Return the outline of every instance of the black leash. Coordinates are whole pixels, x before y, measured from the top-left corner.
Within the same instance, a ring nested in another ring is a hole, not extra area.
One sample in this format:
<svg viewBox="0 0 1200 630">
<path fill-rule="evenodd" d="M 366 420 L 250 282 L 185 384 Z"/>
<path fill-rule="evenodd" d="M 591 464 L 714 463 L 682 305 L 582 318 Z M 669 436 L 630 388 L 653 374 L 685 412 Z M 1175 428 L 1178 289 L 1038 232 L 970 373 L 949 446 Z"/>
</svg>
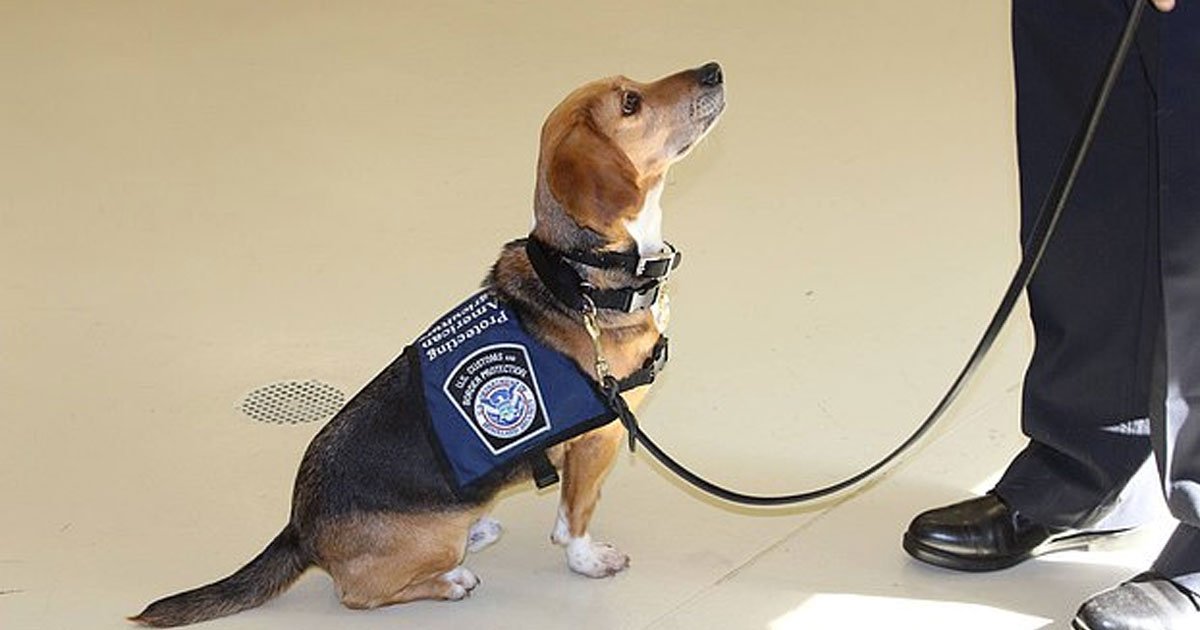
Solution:
<svg viewBox="0 0 1200 630">
<path fill-rule="evenodd" d="M 764 496 L 745 494 L 722 487 L 692 472 L 663 451 L 639 427 L 636 417 L 622 398 L 617 380 L 607 373 L 607 367 L 598 371 L 603 392 L 610 406 L 629 432 L 630 448 L 639 443 L 666 468 L 701 491 L 731 502 L 755 506 L 791 505 L 821 499 L 856 485 L 870 477 L 913 447 L 941 418 L 975 372 L 995 341 L 1037 268 L 1063 211 L 1094 137 L 1108 99 L 1134 40 L 1147 0 L 1138 0 L 1130 11 L 1122 36 L 1109 61 L 1105 75 L 1094 96 L 1083 124 L 1069 146 L 1053 184 L 1044 201 L 1032 233 L 1025 245 L 1022 259 L 992 319 L 968 361 L 943 397 L 925 420 L 905 441 L 877 463 L 849 478 L 815 490 L 786 495 Z M 598 350 L 598 330 L 593 332 L 595 305 L 589 302 L 591 311 L 583 310 L 584 318 Z"/>
</svg>

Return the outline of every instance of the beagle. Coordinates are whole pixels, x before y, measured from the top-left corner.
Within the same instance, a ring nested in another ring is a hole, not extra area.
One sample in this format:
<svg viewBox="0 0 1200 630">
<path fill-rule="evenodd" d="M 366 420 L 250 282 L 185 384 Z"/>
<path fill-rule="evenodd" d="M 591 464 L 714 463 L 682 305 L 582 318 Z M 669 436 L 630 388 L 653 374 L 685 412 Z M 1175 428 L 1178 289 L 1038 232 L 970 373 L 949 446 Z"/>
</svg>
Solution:
<svg viewBox="0 0 1200 630">
<path fill-rule="evenodd" d="M 675 252 L 662 239 L 660 199 L 667 171 L 708 133 L 725 107 L 721 66 L 711 63 L 644 84 L 620 76 L 589 83 L 573 91 L 550 113 L 542 128 L 534 202 L 534 224 L 528 238 L 505 245 L 484 283 L 482 292 L 513 312 L 523 330 L 593 378 L 598 357 L 604 359 L 614 379 L 625 379 L 638 372 L 654 355 L 667 322 L 665 299 L 642 300 L 646 261 L 662 262 L 664 252 Z M 438 452 L 419 395 L 412 394 L 418 370 L 414 363 L 398 360 L 357 394 L 312 440 L 299 466 L 289 522 L 257 557 L 225 579 L 154 602 L 130 621 L 157 627 L 186 625 L 256 607 L 289 587 L 308 567 L 317 566 L 331 574 L 341 603 L 352 609 L 371 608 L 423 599 L 458 600 L 467 596 L 480 582 L 462 563 L 466 553 L 482 549 L 500 537 L 501 526 L 487 515 L 500 489 L 530 480 L 538 467 L 533 458 L 517 458 L 466 487 L 454 482 Z M 551 540 L 565 549 L 567 565 L 573 571 L 596 579 L 613 575 L 629 566 L 629 558 L 614 546 L 593 540 L 588 528 L 605 477 L 619 449 L 625 431 L 619 422 L 609 422 L 538 451 L 562 476 L 561 498 Z M 618 306 L 586 298 L 596 336 L 589 335 L 578 302 L 581 292 L 633 296 Z M 566 291 L 550 277 L 560 271 L 579 280 Z M 646 384 L 628 392 L 627 401 L 635 407 L 649 388 Z M 637 265 L 606 264 L 632 258 Z"/>
</svg>

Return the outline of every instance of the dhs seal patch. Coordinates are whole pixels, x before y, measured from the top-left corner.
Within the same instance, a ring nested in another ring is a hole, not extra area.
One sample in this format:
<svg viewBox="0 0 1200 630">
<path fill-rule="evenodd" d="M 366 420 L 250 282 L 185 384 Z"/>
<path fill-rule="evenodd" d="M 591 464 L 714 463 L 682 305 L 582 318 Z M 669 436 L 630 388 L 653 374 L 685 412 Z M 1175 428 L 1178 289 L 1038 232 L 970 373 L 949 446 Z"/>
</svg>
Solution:
<svg viewBox="0 0 1200 630">
<path fill-rule="evenodd" d="M 470 354 L 453 368 L 444 382 L 443 391 L 485 446 L 494 454 L 505 452 L 550 429 L 550 424 L 529 355 L 525 347 L 518 344 L 500 343 L 483 347 Z"/>
<path fill-rule="evenodd" d="M 484 432 L 494 437 L 507 439 L 521 435 L 531 426 L 536 416 L 538 407 L 531 389 L 518 379 L 501 376 L 486 382 L 475 396 L 474 418 Z"/>
</svg>

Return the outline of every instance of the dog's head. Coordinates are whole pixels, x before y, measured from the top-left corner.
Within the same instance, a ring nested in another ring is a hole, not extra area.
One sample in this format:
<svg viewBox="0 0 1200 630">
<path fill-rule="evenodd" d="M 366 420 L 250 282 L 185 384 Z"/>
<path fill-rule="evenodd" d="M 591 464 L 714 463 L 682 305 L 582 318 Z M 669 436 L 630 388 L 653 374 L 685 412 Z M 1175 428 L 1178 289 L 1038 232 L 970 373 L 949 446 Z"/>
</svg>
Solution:
<svg viewBox="0 0 1200 630">
<path fill-rule="evenodd" d="M 565 246 L 578 246 L 579 227 L 585 229 L 607 245 L 620 247 L 638 239 L 629 230 L 649 204 L 657 211 L 657 197 L 668 167 L 685 156 L 715 124 L 725 105 L 722 69 L 718 64 L 713 63 L 680 72 L 650 83 L 640 83 L 624 77 L 614 77 L 590 83 L 575 90 L 551 112 L 542 128 L 535 209 L 535 236 Z"/>
</svg>

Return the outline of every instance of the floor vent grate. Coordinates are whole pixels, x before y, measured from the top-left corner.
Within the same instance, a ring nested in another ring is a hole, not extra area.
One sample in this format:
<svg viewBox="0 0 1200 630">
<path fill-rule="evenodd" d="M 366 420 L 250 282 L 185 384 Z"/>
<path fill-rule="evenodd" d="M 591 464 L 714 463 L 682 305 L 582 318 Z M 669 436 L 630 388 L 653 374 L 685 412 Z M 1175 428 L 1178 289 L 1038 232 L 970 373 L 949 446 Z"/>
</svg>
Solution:
<svg viewBox="0 0 1200 630">
<path fill-rule="evenodd" d="M 345 394 L 335 387 L 315 380 L 306 381 L 286 381 L 269 384 L 248 393 L 238 406 L 241 411 L 256 421 L 271 424 L 299 424 L 323 421 L 332 417 L 345 404 Z"/>
</svg>

